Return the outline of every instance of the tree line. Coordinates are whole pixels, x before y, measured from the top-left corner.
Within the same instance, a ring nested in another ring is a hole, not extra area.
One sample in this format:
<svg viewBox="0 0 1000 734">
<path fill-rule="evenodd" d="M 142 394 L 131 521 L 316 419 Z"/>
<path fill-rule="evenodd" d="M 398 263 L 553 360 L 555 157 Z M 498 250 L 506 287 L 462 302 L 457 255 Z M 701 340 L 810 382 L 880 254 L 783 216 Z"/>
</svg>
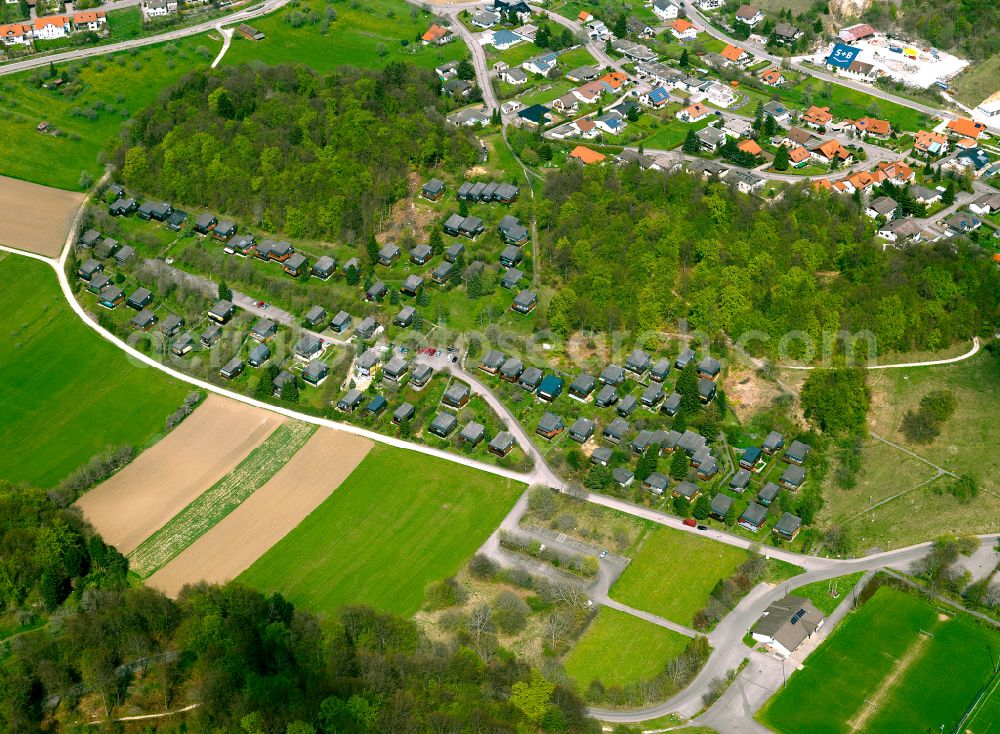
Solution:
<svg viewBox="0 0 1000 734">
<path fill-rule="evenodd" d="M 291 237 L 360 240 L 372 231 L 378 215 L 409 192 L 408 175 L 415 170 L 439 166 L 452 171 L 463 170 L 474 162 L 478 148 L 469 134 L 447 126 L 442 114 L 445 108 L 435 75 L 398 61 L 378 71 L 345 68 L 322 76 L 303 66 L 282 65 L 271 67 L 252 65 L 194 72 L 163 92 L 155 104 L 137 114 L 123 132 L 123 138 L 112 157 L 125 184 L 150 196 L 233 215 L 271 232 L 281 232 Z"/>
<path fill-rule="evenodd" d="M 569 167 L 547 177 L 545 204 L 539 208 L 543 250 L 556 291 L 546 315 L 550 329 L 564 334 L 577 330 L 660 330 L 681 319 L 712 336 L 727 334 L 735 338 L 752 331 L 768 336 L 747 343 L 748 352 L 774 355 L 781 337 L 794 331 L 804 336 L 787 343 L 784 358 L 809 357 L 808 340 L 818 350 L 826 343 L 835 356 L 853 348 L 830 337 L 838 332 L 870 332 L 872 339 L 858 341 L 866 351 L 872 340 L 877 353 L 937 348 L 991 329 L 1000 317 L 1000 272 L 982 251 L 962 239 L 899 250 L 875 243 L 872 225 L 852 199 L 798 187 L 788 190 L 779 201 L 768 202 L 739 194 L 726 183 L 682 173 L 669 174 L 629 166 L 622 169 Z"/>
</svg>

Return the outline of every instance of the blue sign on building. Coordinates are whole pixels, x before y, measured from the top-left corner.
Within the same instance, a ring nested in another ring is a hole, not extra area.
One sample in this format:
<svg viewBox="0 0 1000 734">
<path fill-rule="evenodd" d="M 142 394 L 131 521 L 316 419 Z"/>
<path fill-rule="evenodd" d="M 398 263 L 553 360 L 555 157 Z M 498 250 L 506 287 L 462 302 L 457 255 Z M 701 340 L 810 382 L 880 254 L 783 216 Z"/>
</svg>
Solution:
<svg viewBox="0 0 1000 734">
<path fill-rule="evenodd" d="M 840 69 L 847 69 L 860 53 L 860 49 L 841 43 L 837 43 L 833 48 L 826 60 L 827 64 Z"/>
</svg>

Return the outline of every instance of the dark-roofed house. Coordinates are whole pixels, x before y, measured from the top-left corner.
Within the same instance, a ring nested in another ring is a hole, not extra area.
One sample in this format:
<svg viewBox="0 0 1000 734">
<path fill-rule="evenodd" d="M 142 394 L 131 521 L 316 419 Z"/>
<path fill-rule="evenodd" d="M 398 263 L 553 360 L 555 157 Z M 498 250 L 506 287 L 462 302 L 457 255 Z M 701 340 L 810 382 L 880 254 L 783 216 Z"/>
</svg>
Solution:
<svg viewBox="0 0 1000 734">
<path fill-rule="evenodd" d="M 108 258 L 118 250 L 119 246 L 117 240 L 107 237 L 97 244 L 94 249 L 95 255 L 100 258 Z"/>
<path fill-rule="evenodd" d="M 505 272 L 501 279 L 500 286 L 508 289 L 514 288 L 524 276 L 524 272 L 518 268 L 514 267 L 509 267 Z"/>
<path fill-rule="evenodd" d="M 171 347 L 172 353 L 176 356 L 183 356 L 192 350 L 194 346 L 194 339 L 190 332 L 186 332 L 175 340 Z"/>
<path fill-rule="evenodd" d="M 756 501 L 765 507 L 768 506 L 777 498 L 781 491 L 781 487 L 773 482 L 767 482 L 758 493 Z"/>
<path fill-rule="evenodd" d="M 124 301 L 124 292 L 119 286 L 109 286 L 101 291 L 98 301 L 99 305 L 110 310 L 114 309 Z"/>
<path fill-rule="evenodd" d="M 549 402 L 553 401 L 561 394 L 564 384 L 564 380 L 560 377 L 554 374 L 550 374 L 545 376 L 539 386 L 537 393 L 540 398 Z"/>
<path fill-rule="evenodd" d="M 457 418 L 452 414 L 445 412 L 439 412 L 431 423 L 429 428 L 430 432 L 445 439 L 457 427 Z"/>
<path fill-rule="evenodd" d="M 325 328 L 325 323 L 327 319 L 327 313 L 324 308 L 316 304 L 315 306 L 311 307 L 304 317 L 304 324 L 309 328 L 315 328 L 318 326 Z"/>
<path fill-rule="evenodd" d="M 644 406 L 654 408 L 664 399 L 665 395 L 663 387 L 660 383 L 652 382 L 644 391 L 641 396 L 641 401 Z"/>
<path fill-rule="evenodd" d="M 761 448 L 751 446 L 744 450 L 739 462 L 739 466 L 752 471 L 757 465 L 760 460 L 762 452 Z"/>
<path fill-rule="evenodd" d="M 161 330 L 166 336 L 171 337 L 178 333 L 180 329 L 184 324 L 184 319 L 174 314 L 169 314 L 163 321 L 161 324 Z"/>
<path fill-rule="evenodd" d="M 671 366 L 669 358 L 665 358 L 657 361 L 650 369 L 650 379 L 659 382 L 663 382 L 669 374 Z"/>
<path fill-rule="evenodd" d="M 138 203 L 133 197 L 119 199 L 109 206 L 108 211 L 112 216 L 125 216 L 136 212 L 138 208 Z"/>
<path fill-rule="evenodd" d="M 322 352 L 322 341 L 318 338 L 310 334 L 306 334 L 299 339 L 294 348 L 295 357 L 300 360 L 308 363 Z"/>
<path fill-rule="evenodd" d="M 640 375 L 650 368 L 651 361 L 650 356 L 644 351 L 637 348 L 630 353 L 625 362 L 625 369 Z"/>
<path fill-rule="evenodd" d="M 350 390 L 345 396 L 338 401 L 337 406 L 338 409 L 344 412 L 351 412 L 359 406 L 364 396 L 362 391 L 355 388 Z"/>
<path fill-rule="evenodd" d="M 503 431 L 499 431 L 488 444 L 488 450 L 496 455 L 503 457 L 510 453 L 514 446 L 515 442 L 513 437 L 509 432 Z"/>
<path fill-rule="evenodd" d="M 756 502 L 750 502 L 748 506 L 741 515 L 738 521 L 740 526 L 752 532 L 758 532 L 766 521 L 768 512 L 766 507 Z"/>
<path fill-rule="evenodd" d="M 682 369 L 697 356 L 691 348 L 685 348 L 680 353 L 675 361 L 675 368 Z"/>
<path fill-rule="evenodd" d="M 634 480 L 634 474 L 628 467 L 620 466 L 612 470 L 612 478 L 620 487 L 628 487 Z"/>
<path fill-rule="evenodd" d="M 470 215 L 464 218 L 458 228 L 458 234 L 473 239 L 484 231 L 483 221 L 478 217 Z"/>
<path fill-rule="evenodd" d="M 101 263 L 93 259 L 88 259 L 78 267 L 78 276 L 85 281 L 89 281 L 99 272 L 103 271 L 104 267 Z"/>
<path fill-rule="evenodd" d="M 594 399 L 595 405 L 602 408 L 611 406 L 618 402 L 619 396 L 615 387 L 610 384 L 605 384 L 598 392 Z"/>
<path fill-rule="evenodd" d="M 464 253 L 465 249 L 465 245 L 459 242 L 456 242 L 449 246 L 445 253 L 444 259 L 451 263 L 456 262 Z"/>
<path fill-rule="evenodd" d="M 151 311 L 147 309 L 143 309 L 131 320 L 131 327 L 136 330 L 143 331 L 148 331 L 157 321 L 156 315 Z"/>
<path fill-rule="evenodd" d="M 615 411 L 622 417 L 627 417 L 633 413 L 638 406 L 639 402 L 637 398 L 633 395 L 626 395 L 619 403 Z"/>
<path fill-rule="evenodd" d="M 362 339 L 367 340 L 372 338 L 378 329 L 379 323 L 371 316 L 367 316 L 357 325 L 355 333 Z"/>
<path fill-rule="evenodd" d="M 335 259 L 327 255 L 323 255 L 313 265 L 311 269 L 311 274 L 315 277 L 325 280 L 329 279 L 332 275 L 336 268 L 336 263 Z"/>
<path fill-rule="evenodd" d="M 623 382 L 625 378 L 625 373 L 623 368 L 614 364 L 609 364 L 602 372 L 599 377 L 600 383 L 607 385 L 613 385 L 617 386 Z"/>
<path fill-rule="evenodd" d="M 221 368 L 220 371 L 221 376 L 227 379 L 234 379 L 242 373 L 244 369 L 244 362 L 239 357 L 235 357 Z"/>
<path fill-rule="evenodd" d="M 258 342 L 268 342 L 277 334 L 277 325 L 269 319 L 263 317 L 258 319 L 256 323 L 251 327 L 250 334 L 251 338 Z"/>
<path fill-rule="evenodd" d="M 373 349 L 368 349 L 358 357 L 355 363 L 355 369 L 358 375 L 364 377 L 373 376 L 378 370 L 380 363 L 378 353 Z"/>
<path fill-rule="evenodd" d="M 518 198 L 519 192 L 519 187 L 509 183 L 500 183 L 493 195 L 494 202 L 495 201 L 506 204 L 510 204 Z"/>
<path fill-rule="evenodd" d="M 681 436 L 677 443 L 677 447 L 683 450 L 689 455 L 693 455 L 707 446 L 707 441 L 702 435 L 690 430 L 685 430 Z"/>
<path fill-rule="evenodd" d="M 543 374 L 541 370 L 532 366 L 525 369 L 518 380 L 518 384 L 523 388 L 529 391 L 534 392 L 542 382 Z"/>
<path fill-rule="evenodd" d="M 286 369 L 282 369 L 273 380 L 274 389 L 272 393 L 274 397 L 280 397 L 282 388 L 287 383 L 296 381 L 295 375 Z"/>
<path fill-rule="evenodd" d="M 714 381 L 704 378 L 699 378 L 698 383 L 699 399 L 704 403 L 709 403 L 715 396 L 717 392 L 717 386 Z"/>
<path fill-rule="evenodd" d="M 697 474 L 699 478 L 706 481 L 711 479 L 718 473 L 718 462 L 714 456 L 709 455 L 697 466 Z"/>
<path fill-rule="evenodd" d="M 809 599 L 795 596 L 787 596 L 770 605 L 751 630 L 753 639 L 763 645 L 779 659 L 785 659 L 790 655 L 807 639 L 823 626 L 825 620 L 822 614 Z"/>
<path fill-rule="evenodd" d="M 729 485 L 730 489 L 741 493 L 748 487 L 751 477 L 751 473 L 746 469 L 740 468 L 735 474 Z"/>
<path fill-rule="evenodd" d="M 424 388 L 428 383 L 433 375 L 433 370 L 429 365 L 423 364 L 416 364 L 412 370 L 409 386 L 418 391 Z"/>
<path fill-rule="evenodd" d="M 173 231 L 180 231 L 189 219 L 189 215 L 183 211 L 175 209 L 166 219 L 166 227 Z"/>
<path fill-rule="evenodd" d="M 202 333 L 200 339 L 202 345 L 207 348 L 211 347 L 221 339 L 222 333 L 222 329 L 220 325 L 212 323 Z"/>
<path fill-rule="evenodd" d="M 98 294 L 111 284 L 111 278 L 107 275 L 103 273 L 97 273 L 92 276 L 88 284 L 87 289 L 94 294 Z"/>
<path fill-rule="evenodd" d="M 401 253 L 400 248 L 391 243 L 387 243 L 378 251 L 378 264 L 386 266 L 391 266 L 399 257 Z"/>
<path fill-rule="evenodd" d="M 251 367 L 258 368 L 264 364 L 270 356 L 271 353 L 268 345 L 262 343 L 257 345 L 253 348 L 248 356 L 248 362 Z"/>
<path fill-rule="evenodd" d="M 520 292 L 514 299 L 511 307 L 514 311 L 525 314 L 530 313 L 537 306 L 537 296 L 534 291 L 526 290 Z"/>
<path fill-rule="evenodd" d="M 772 430 L 765 439 L 761 447 L 763 452 L 769 455 L 772 455 L 783 447 L 784 443 L 783 437 L 781 433 Z"/>
<path fill-rule="evenodd" d="M 367 290 L 365 295 L 367 300 L 372 301 L 381 301 L 386 296 L 388 289 L 385 283 L 380 280 L 376 280 Z"/>
<path fill-rule="evenodd" d="M 454 264 L 450 262 L 442 262 L 432 271 L 431 276 L 435 282 L 443 284 L 448 282 L 449 278 L 454 267 Z"/>
<path fill-rule="evenodd" d="M 672 493 L 674 497 L 682 497 L 691 502 L 692 502 L 700 495 L 701 491 L 699 487 L 691 482 L 687 481 L 682 481 L 675 486 Z"/>
<path fill-rule="evenodd" d="M 422 191 L 421 193 L 424 198 L 433 201 L 438 201 L 443 195 L 445 188 L 444 182 L 438 179 L 433 178 L 422 186 Z"/>
<path fill-rule="evenodd" d="M 235 312 L 234 304 L 230 301 L 225 299 L 221 299 L 213 305 L 207 314 L 210 319 L 221 324 L 227 324 L 232 318 Z"/>
<path fill-rule="evenodd" d="M 499 369 L 499 375 L 501 379 L 510 382 L 516 382 L 523 372 L 525 368 L 523 362 L 517 358 L 512 357 L 507 359 Z"/>
<path fill-rule="evenodd" d="M 140 287 L 127 298 L 126 305 L 134 309 L 139 310 L 143 309 L 153 301 L 153 294 L 146 288 Z"/>
<path fill-rule="evenodd" d="M 718 493 L 712 500 L 710 508 L 710 516 L 714 517 L 720 520 L 724 520 L 726 515 L 734 503 L 734 499 L 726 494 Z"/>
<path fill-rule="evenodd" d="M 473 446 L 477 445 L 485 438 L 485 427 L 481 424 L 474 421 L 470 421 L 463 428 L 459 436 L 460 440 Z"/>
<path fill-rule="evenodd" d="M 583 443 L 593 436 L 595 429 L 595 425 L 594 421 L 583 417 L 578 417 L 569 428 L 569 437 L 575 441 Z"/>
<path fill-rule="evenodd" d="M 496 374 L 506 359 L 501 351 L 491 349 L 484 355 L 479 364 L 480 369 L 490 374 Z"/>
<path fill-rule="evenodd" d="M 93 248 L 101 238 L 101 232 L 91 229 L 83 233 L 78 241 L 79 245 L 85 248 Z"/>
<path fill-rule="evenodd" d="M 783 486 L 793 490 L 797 490 L 802 485 L 805 480 L 806 473 L 803 466 L 794 464 L 790 464 L 785 470 L 781 476 L 779 481 Z"/>
<path fill-rule="evenodd" d="M 200 234 L 208 234 L 211 230 L 215 228 L 218 223 L 218 219 L 213 215 L 205 212 L 197 217 L 194 224 L 194 231 Z"/>
<path fill-rule="evenodd" d="M 707 356 L 698 364 L 698 375 L 703 378 L 714 381 L 718 376 L 721 369 L 721 363 L 713 357 Z"/>
<path fill-rule="evenodd" d="M 342 333 L 350 328 L 352 320 L 350 315 L 345 311 L 339 311 L 332 320 L 330 326 L 332 330 L 338 333 Z"/>
<path fill-rule="evenodd" d="M 459 408 L 463 407 L 469 402 L 471 394 L 471 388 L 465 383 L 456 381 L 450 385 L 443 395 L 442 402 L 450 407 Z"/>
<path fill-rule="evenodd" d="M 403 357 L 399 356 L 394 356 L 384 366 L 382 371 L 384 380 L 389 380 L 393 382 L 399 382 L 407 373 L 409 369 L 409 365 Z"/>
<path fill-rule="evenodd" d="M 353 257 L 344 262 L 342 267 L 342 271 L 346 274 L 353 268 L 355 271 L 360 270 L 360 263 L 357 257 Z"/>
<path fill-rule="evenodd" d="M 308 271 L 309 263 L 307 257 L 300 253 L 294 253 L 287 258 L 284 262 L 283 269 L 285 273 L 295 278 Z"/>
<path fill-rule="evenodd" d="M 128 245 L 124 245 L 114 254 L 114 258 L 117 264 L 123 265 L 130 261 L 135 256 L 136 252 L 134 248 Z"/>
<path fill-rule="evenodd" d="M 804 464 L 810 450 L 810 446 L 801 442 L 796 439 L 788 448 L 785 452 L 783 459 L 787 462 L 799 465 Z"/>
<path fill-rule="evenodd" d="M 606 467 L 610 461 L 613 455 L 613 450 L 609 447 L 599 446 L 594 449 L 590 456 L 591 463 Z"/>
<path fill-rule="evenodd" d="M 674 392 L 665 399 L 663 404 L 660 408 L 661 412 L 665 413 L 670 416 L 674 416 L 679 412 L 682 400 L 682 399 L 679 393 Z"/>
<path fill-rule="evenodd" d="M 799 517 L 791 513 L 785 512 L 773 528 L 772 532 L 787 541 L 793 541 L 798 534 L 801 528 L 802 522 Z"/>
<path fill-rule="evenodd" d="M 406 278 L 400 288 L 400 292 L 405 295 L 414 296 L 418 295 L 419 291 L 423 286 L 424 282 L 421 276 L 414 274 L 409 274 Z"/>
<path fill-rule="evenodd" d="M 416 310 L 413 306 L 407 305 L 402 308 L 393 319 L 394 324 L 401 327 L 407 327 L 412 324 L 416 314 Z"/>
<path fill-rule="evenodd" d="M 392 416 L 392 422 L 398 424 L 411 420 L 415 414 L 415 408 L 410 402 L 404 402 L 395 410 Z"/>
<path fill-rule="evenodd" d="M 570 385 L 568 390 L 570 396 L 582 401 L 586 401 L 593 392 L 597 382 L 595 378 L 587 373 L 580 373 Z"/>
<path fill-rule="evenodd" d="M 235 235 L 238 229 L 238 225 L 231 220 L 223 220 L 218 222 L 211 232 L 212 237 L 223 242 L 227 241 Z"/>
<path fill-rule="evenodd" d="M 630 424 L 622 418 L 617 418 L 603 428 L 603 436 L 612 443 L 618 445 L 624 440 L 630 428 Z"/>
<path fill-rule="evenodd" d="M 424 265 L 430 260 L 433 255 L 433 250 L 428 244 L 418 244 L 411 249 L 410 254 L 410 261 L 418 265 Z"/>
<path fill-rule="evenodd" d="M 649 491 L 658 496 L 662 496 L 669 485 L 669 479 L 661 473 L 657 472 L 653 472 L 642 482 L 642 489 Z"/>
<path fill-rule="evenodd" d="M 508 245 L 501 253 L 499 257 L 499 262 L 506 267 L 513 267 L 518 265 L 521 261 L 523 257 L 522 249 L 515 245 Z"/>
</svg>

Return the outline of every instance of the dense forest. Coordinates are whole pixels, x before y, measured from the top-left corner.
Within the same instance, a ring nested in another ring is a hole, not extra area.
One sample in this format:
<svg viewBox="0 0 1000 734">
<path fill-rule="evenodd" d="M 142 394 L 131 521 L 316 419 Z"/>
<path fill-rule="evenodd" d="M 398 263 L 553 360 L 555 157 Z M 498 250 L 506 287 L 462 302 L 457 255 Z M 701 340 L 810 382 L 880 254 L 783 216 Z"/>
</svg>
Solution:
<svg viewBox="0 0 1000 734">
<path fill-rule="evenodd" d="M 297 610 L 279 595 L 267 596 L 240 585 L 188 587 L 175 602 L 151 589 L 127 584 L 127 561 L 107 545 L 71 510 L 61 509 L 42 492 L 0 484 L 0 589 L 4 619 L 15 619 L 14 629 L 5 626 L 0 647 L 0 732 L 77 730 L 79 722 L 100 721 L 131 715 L 191 710 L 142 722 L 143 731 L 206 731 L 251 734 L 348 734 L 370 732 L 433 732 L 598 731 L 597 723 L 587 719 L 581 701 L 567 688 L 548 682 L 509 652 L 499 648 L 484 656 L 458 641 L 445 643 L 428 640 L 411 621 L 360 607 L 347 607 L 325 619 Z"/>
<path fill-rule="evenodd" d="M 993 0 L 881 0 L 876 0 L 865 14 L 865 19 L 874 24 L 881 30 L 897 30 L 911 38 L 923 39 L 938 48 L 956 51 L 965 56 L 980 60 L 1000 51 L 1000 35 L 996 30 L 1000 22 L 1000 3 Z"/>
<path fill-rule="evenodd" d="M 376 215 L 408 192 L 408 174 L 416 167 L 442 166 L 455 171 L 471 166 L 478 149 L 471 135 L 446 125 L 442 113 L 439 83 L 434 74 L 403 63 L 390 63 L 381 71 L 364 71 L 348 68 L 321 77 L 304 66 L 245 66 L 192 73 L 162 94 L 157 104 L 138 114 L 123 132 L 123 139 L 114 156 L 125 184 L 148 196 L 237 215 L 266 230 L 296 237 L 357 239 L 370 232 Z"/>
<path fill-rule="evenodd" d="M 808 334 L 818 346 L 824 333 L 872 331 L 879 353 L 940 348 L 954 341 L 993 329 L 1000 318 L 1000 272 L 988 257 L 963 240 L 896 250 L 873 243 L 871 223 L 852 199 L 792 188 L 778 202 L 767 203 L 734 193 L 727 184 L 682 173 L 667 175 L 630 166 L 624 169 L 570 167 L 549 177 L 546 185 L 544 261 L 549 273 L 562 281 L 546 313 L 553 331 L 633 329 L 639 331 L 664 329 L 680 319 L 711 335 L 727 334 L 734 339 L 755 330 L 770 337 L 749 342 L 750 351 L 772 354 L 782 336 L 796 331 Z M 789 356 L 797 357 L 802 339 L 788 344 Z"/>
</svg>

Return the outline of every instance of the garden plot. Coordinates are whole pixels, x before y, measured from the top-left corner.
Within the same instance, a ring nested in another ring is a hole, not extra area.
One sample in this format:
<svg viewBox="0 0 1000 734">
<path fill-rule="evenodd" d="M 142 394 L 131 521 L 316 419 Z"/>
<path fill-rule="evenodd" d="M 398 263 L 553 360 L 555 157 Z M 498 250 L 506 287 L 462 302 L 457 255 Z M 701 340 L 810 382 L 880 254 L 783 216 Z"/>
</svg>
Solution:
<svg viewBox="0 0 1000 734">
<path fill-rule="evenodd" d="M 288 421 L 279 426 L 261 445 L 256 448 L 228 474 L 195 499 L 128 555 L 131 569 L 141 577 L 146 578 L 165 565 L 198 538 L 227 516 L 286 465 L 317 429 L 314 425 Z"/>
<path fill-rule="evenodd" d="M 195 412 L 154 446 L 141 454 L 128 466 L 80 498 L 76 503 L 106 541 L 126 554 L 132 552 L 147 538 L 163 526 L 203 492 L 224 477 L 271 434 L 285 420 L 279 415 L 211 394 Z"/>
<path fill-rule="evenodd" d="M 75 214 L 85 198 L 84 194 L 65 191 L 6 177 L 0 177 L 0 218 L 4 223 L 4 230 L 0 238 L 0 243 L 26 251 L 55 258 L 59 255 L 67 238 Z"/>
<path fill-rule="evenodd" d="M 367 439 L 332 429 L 319 430 L 274 476 L 229 514 L 148 579 L 147 584 L 175 597 L 184 584 L 203 580 L 212 583 L 224 583 L 236 577 L 302 521 L 344 481 L 372 448 L 373 443 Z"/>
</svg>

